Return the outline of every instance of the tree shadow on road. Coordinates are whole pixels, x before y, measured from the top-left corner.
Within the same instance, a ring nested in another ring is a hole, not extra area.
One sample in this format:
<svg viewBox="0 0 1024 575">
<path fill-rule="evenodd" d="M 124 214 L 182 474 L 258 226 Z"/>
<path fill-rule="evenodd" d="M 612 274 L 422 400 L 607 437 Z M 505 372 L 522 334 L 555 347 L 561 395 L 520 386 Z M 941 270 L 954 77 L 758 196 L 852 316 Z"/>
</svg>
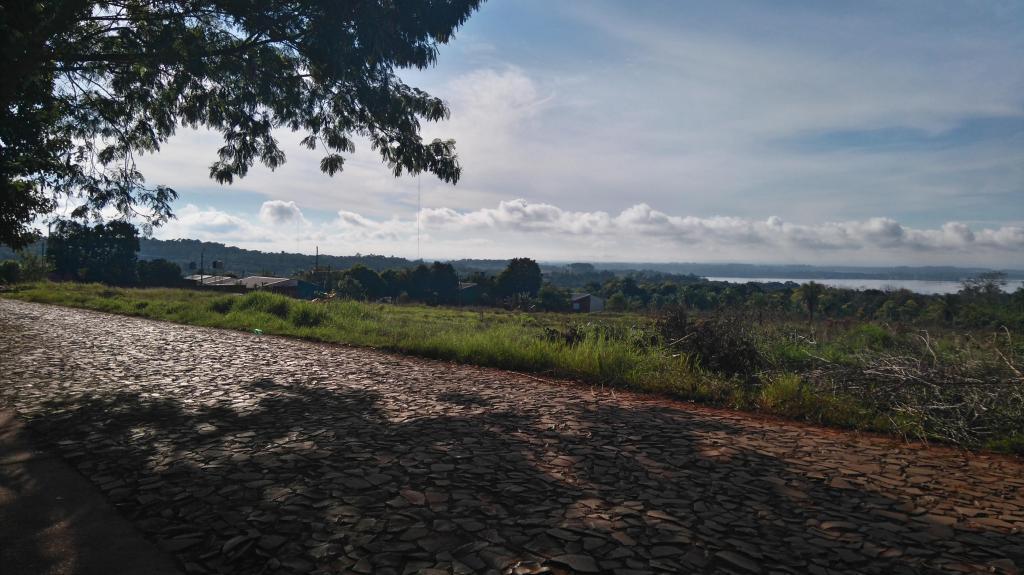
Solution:
<svg viewBox="0 0 1024 575">
<path fill-rule="evenodd" d="M 500 571 L 519 562 L 534 562 L 565 571 L 629 569 L 676 572 L 720 570 L 822 572 L 825 566 L 860 572 L 908 573 L 951 567 L 953 561 L 980 567 L 1008 558 L 1024 564 L 1021 536 L 996 530 L 955 531 L 938 518 L 922 517 L 915 502 L 851 485 L 838 489 L 775 456 L 751 448 L 737 438 L 752 433 L 721 418 L 704 417 L 656 403 L 564 402 L 542 407 L 484 393 L 440 390 L 431 397 L 410 398 L 367 389 L 254 379 L 218 397 L 188 398 L 125 391 L 56 397 L 28 415 L 31 428 L 72 463 L 145 533 L 194 572 L 333 572 L 353 569 L 379 573 L 405 573 L 434 567 L 466 572 Z"/>
</svg>

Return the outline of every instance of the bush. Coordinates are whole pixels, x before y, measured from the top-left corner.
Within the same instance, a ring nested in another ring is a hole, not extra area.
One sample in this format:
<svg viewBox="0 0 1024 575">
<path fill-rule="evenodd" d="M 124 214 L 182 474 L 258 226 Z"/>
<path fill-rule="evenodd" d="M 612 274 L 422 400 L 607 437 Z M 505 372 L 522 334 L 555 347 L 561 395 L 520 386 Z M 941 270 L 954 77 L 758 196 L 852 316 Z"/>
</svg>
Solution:
<svg viewBox="0 0 1024 575">
<path fill-rule="evenodd" d="M 48 263 L 41 257 L 33 253 L 26 251 L 22 251 L 19 255 L 19 261 L 21 281 L 30 282 L 40 281 L 45 279 L 50 270 Z"/>
<path fill-rule="evenodd" d="M 570 307 L 570 294 L 566 291 L 548 284 L 542 287 L 538 294 L 538 302 L 541 309 L 548 311 L 567 311 Z"/>
<path fill-rule="evenodd" d="M 691 321 L 684 309 L 676 307 L 665 313 L 656 323 L 661 336 L 667 345 L 695 357 L 703 368 L 729 377 L 738 377 L 746 379 L 754 379 L 757 373 L 763 368 L 765 361 L 753 340 L 742 328 L 747 323 L 730 318 L 717 316 L 713 318 Z"/>
<path fill-rule="evenodd" d="M 18 262 L 11 260 L 5 260 L 0 263 L 0 283 L 9 284 L 18 283 L 21 279 L 21 267 Z"/>
<path fill-rule="evenodd" d="M 616 292 L 610 296 L 606 302 L 606 306 L 609 311 L 623 311 L 627 308 L 628 302 L 625 296 L 622 292 Z"/>
<path fill-rule="evenodd" d="M 300 304 L 293 307 L 290 314 L 289 319 L 294 326 L 299 327 L 314 327 L 319 325 L 326 321 L 328 316 L 327 312 L 320 306 L 312 304 Z"/>
<path fill-rule="evenodd" d="M 789 417 L 798 417 L 806 414 L 807 407 L 810 402 L 810 394 L 798 376 L 793 374 L 784 374 L 772 379 L 761 390 L 760 404 L 761 408 L 772 413 Z"/>
<path fill-rule="evenodd" d="M 257 291 L 246 294 L 235 305 L 236 309 L 256 311 L 270 314 L 283 319 L 287 318 L 289 314 L 292 302 L 288 297 L 279 294 L 275 294 L 262 291 Z"/>
<path fill-rule="evenodd" d="M 856 350 L 870 349 L 871 350 L 880 351 L 891 349 L 894 344 L 894 338 L 887 330 L 880 326 L 872 323 L 866 323 L 854 327 L 842 336 L 843 343 L 844 343 Z"/>
<path fill-rule="evenodd" d="M 211 301 L 208 306 L 211 311 L 221 314 L 226 314 L 230 312 L 239 298 L 232 296 L 222 296 Z"/>
</svg>

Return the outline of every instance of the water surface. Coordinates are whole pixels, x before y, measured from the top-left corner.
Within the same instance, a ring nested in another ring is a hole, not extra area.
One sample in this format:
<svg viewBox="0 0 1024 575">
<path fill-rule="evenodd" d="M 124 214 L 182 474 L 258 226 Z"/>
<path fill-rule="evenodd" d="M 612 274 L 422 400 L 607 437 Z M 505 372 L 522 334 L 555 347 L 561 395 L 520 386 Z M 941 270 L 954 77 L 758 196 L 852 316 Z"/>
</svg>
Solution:
<svg viewBox="0 0 1024 575">
<path fill-rule="evenodd" d="M 878 279 L 821 278 L 809 279 L 779 278 L 709 277 L 710 281 L 721 281 L 733 283 L 741 283 L 756 282 L 761 283 L 778 282 L 782 283 L 789 282 L 800 284 L 812 281 L 833 287 L 864 290 L 869 289 L 876 289 L 886 291 L 905 289 L 922 294 L 944 294 L 955 293 L 961 289 L 961 283 L 956 281 Z M 1007 292 L 1013 292 L 1024 285 L 1024 280 L 1008 280 L 1003 290 Z"/>
</svg>

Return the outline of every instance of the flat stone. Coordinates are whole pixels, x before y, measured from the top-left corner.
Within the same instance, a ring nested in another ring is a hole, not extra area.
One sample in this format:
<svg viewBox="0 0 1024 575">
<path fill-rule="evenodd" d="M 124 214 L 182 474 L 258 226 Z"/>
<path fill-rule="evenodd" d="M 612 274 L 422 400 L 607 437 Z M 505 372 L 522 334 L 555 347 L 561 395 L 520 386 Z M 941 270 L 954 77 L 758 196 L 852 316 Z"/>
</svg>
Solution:
<svg viewBox="0 0 1024 575">
<path fill-rule="evenodd" d="M 732 551 L 721 551 L 715 554 L 715 557 L 734 568 L 738 568 L 746 572 L 755 573 L 760 573 L 761 569 L 758 563 L 743 555 Z"/>
<path fill-rule="evenodd" d="M 596 561 L 591 557 L 587 555 L 575 554 L 566 554 L 551 558 L 552 563 L 566 566 L 578 573 L 599 573 L 600 569 Z"/>
</svg>

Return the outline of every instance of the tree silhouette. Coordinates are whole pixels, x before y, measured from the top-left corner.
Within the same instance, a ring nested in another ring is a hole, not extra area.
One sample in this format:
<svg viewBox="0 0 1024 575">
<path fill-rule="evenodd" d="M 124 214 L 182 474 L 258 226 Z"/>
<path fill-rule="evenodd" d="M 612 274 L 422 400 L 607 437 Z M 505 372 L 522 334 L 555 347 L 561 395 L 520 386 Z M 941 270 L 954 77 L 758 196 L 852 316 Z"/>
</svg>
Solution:
<svg viewBox="0 0 1024 575">
<path fill-rule="evenodd" d="M 358 264 L 346 271 L 340 285 L 346 285 L 345 280 L 350 279 L 358 283 L 361 290 L 359 299 L 366 298 L 372 300 L 376 300 L 387 295 L 387 286 L 377 272 L 361 264 Z M 351 286 L 342 289 L 343 293 L 349 294 L 351 291 Z"/>
<path fill-rule="evenodd" d="M 803 304 L 807 310 L 809 315 L 809 321 L 813 322 L 815 312 L 821 297 L 824 292 L 824 286 L 812 281 L 802 285 L 793 292 L 793 299 Z"/>
<path fill-rule="evenodd" d="M 535 297 L 541 288 L 542 282 L 542 274 L 537 262 L 529 258 L 514 258 L 498 276 L 496 281 L 499 292 L 503 295 L 515 298 L 530 297 Z"/>
<path fill-rule="evenodd" d="M 140 260 L 137 264 L 137 275 L 139 285 L 149 287 L 175 287 L 184 285 L 181 268 L 176 263 L 170 262 L 164 259 L 156 259 L 152 260 Z"/>
<path fill-rule="evenodd" d="M 67 220 L 58 222 L 47 240 L 47 258 L 58 275 L 66 279 L 79 281 L 98 282 L 116 285 L 129 285 L 135 283 L 137 278 L 137 253 L 139 249 L 138 233 L 135 227 L 126 222 L 116 221 L 91 227 L 77 222 Z"/>
<path fill-rule="evenodd" d="M 98 215 L 103 208 L 114 208 L 122 217 L 141 216 L 150 226 L 171 218 L 175 191 L 165 186 L 148 187 L 134 160 L 137 154 L 156 152 L 181 125 L 209 128 L 223 134 L 224 144 L 210 168 L 210 176 L 223 184 L 244 176 L 256 160 L 273 170 L 286 160 L 274 134 L 280 129 L 303 132 L 302 145 L 325 152 L 319 167 L 330 175 L 342 170 L 346 155 L 354 151 L 356 138 L 364 138 L 396 175 L 429 171 L 445 181 L 456 182 L 461 174 L 452 140 L 422 141 L 421 122 L 445 119 L 449 111 L 442 101 L 401 81 L 396 68 L 425 68 L 436 63 L 439 45 L 447 43 L 483 0 L 408 0 L 400 2 L 362 2 L 355 0 L 310 0 L 302 2 L 259 2 L 167 0 L 120 0 L 116 2 L 45 0 L 5 3 L 0 13 L 0 42 L 5 72 L 0 94 L 0 241 L 19 248 L 31 241 L 34 217 L 55 208 L 54 195 L 74 196 L 84 201 L 73 216 Z"/>
</svg>

